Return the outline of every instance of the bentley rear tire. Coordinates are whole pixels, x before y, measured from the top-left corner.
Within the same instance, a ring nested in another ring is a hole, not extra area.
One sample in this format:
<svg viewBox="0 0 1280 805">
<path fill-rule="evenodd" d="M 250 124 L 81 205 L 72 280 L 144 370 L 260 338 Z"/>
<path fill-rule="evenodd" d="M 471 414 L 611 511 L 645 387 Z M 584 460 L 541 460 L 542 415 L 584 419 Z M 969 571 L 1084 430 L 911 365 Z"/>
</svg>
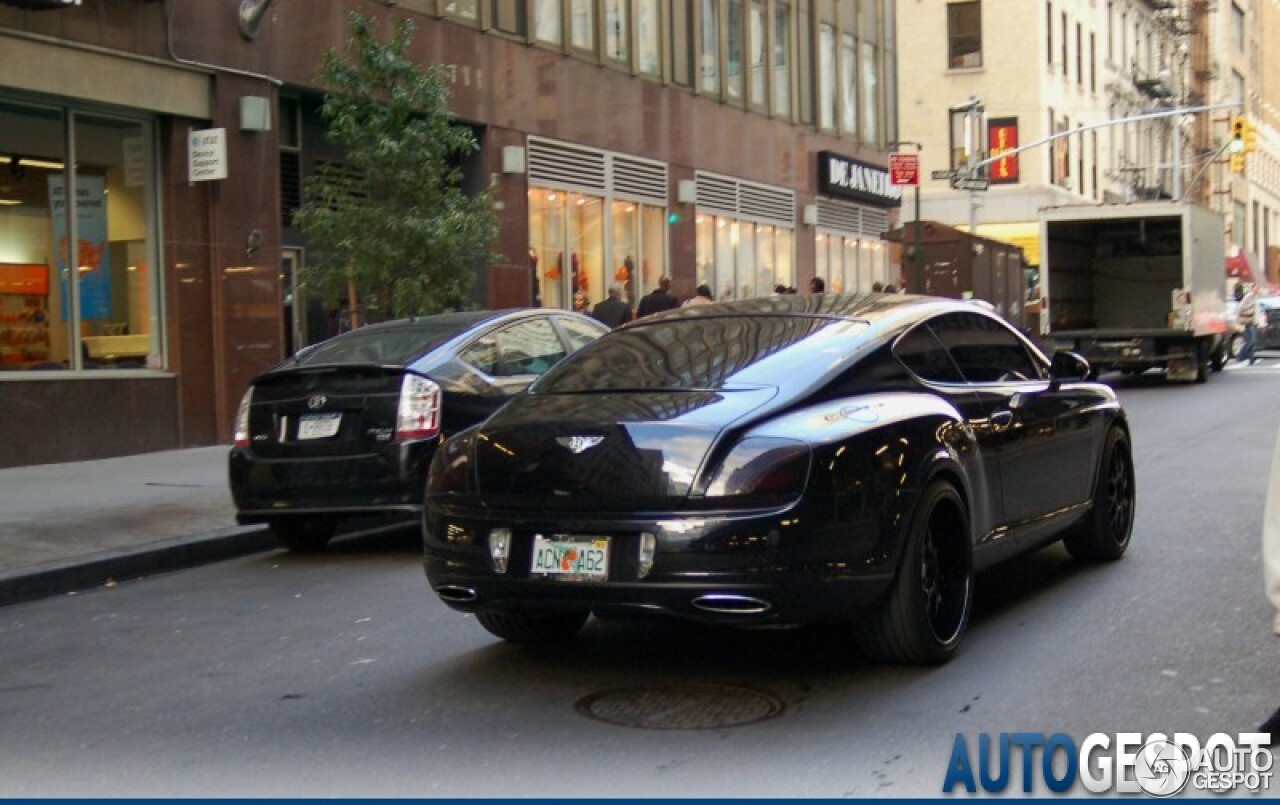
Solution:
<svg viewBox="0 0 1280 805">
<path fill-rule="evenodd" d="M 855 621 L 855 635 L 864 652 L 873 658 L 896 663 L 918 665 L 939 665 L 954 655 L 966 631 L 973 603 L 973 585 L 972 548 L 965 505 L 956 489 L 947 481 L 935 481 L 925 488 L 916 508 L 898 572 L 890 592 L 880 607 Z"/>
</svg>

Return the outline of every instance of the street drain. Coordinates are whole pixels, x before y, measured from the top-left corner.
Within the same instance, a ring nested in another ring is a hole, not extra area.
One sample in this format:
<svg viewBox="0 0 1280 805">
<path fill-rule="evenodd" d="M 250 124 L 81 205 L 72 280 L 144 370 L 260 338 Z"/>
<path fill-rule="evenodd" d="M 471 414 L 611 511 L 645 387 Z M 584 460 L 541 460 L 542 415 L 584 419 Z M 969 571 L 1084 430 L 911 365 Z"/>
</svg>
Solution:
<svg viewBox="0 0 1280 805">
<path fill-rule="evenodd" d="M 741 726 L 761 722 L 781 715 L 785 709 L 784 703 L 769 693 L 748 687 L 710 684 L 685 684 L 656 687 L 615 689 L 591 694 L 579 700 L 575 706 L 579 713 L 590 718 L 614 725 L 641 729 L 704 730 Z"/>
</svg>

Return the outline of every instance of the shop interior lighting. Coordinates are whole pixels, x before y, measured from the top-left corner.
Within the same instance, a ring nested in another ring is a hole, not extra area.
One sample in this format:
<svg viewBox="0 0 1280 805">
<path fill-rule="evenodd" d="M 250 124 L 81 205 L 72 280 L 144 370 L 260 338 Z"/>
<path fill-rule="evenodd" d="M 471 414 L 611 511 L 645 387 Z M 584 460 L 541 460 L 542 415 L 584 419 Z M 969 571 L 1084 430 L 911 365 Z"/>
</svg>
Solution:
<svg viewBox="0 0 1280 805">
<path fill-rule="evenodd" d="M 39 159 L 34 159 L 21 156 L 0 156 L 0 163 L 11 166 L 28 167 L 39 168 L 49 170 L 63 170 L 65 163 Z"/>
</svg>

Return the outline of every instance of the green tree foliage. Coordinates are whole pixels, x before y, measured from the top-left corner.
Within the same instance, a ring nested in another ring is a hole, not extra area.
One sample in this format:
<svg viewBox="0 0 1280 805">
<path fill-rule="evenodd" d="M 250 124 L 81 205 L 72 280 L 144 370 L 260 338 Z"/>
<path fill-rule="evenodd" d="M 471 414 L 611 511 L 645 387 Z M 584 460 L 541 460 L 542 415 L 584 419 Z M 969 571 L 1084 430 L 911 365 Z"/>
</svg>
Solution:
<svg viewBox="0 0 1280 805">
<path fill-rule="evenodd" d="M 350 15 L 351 35 L 343 54 L 331 50 L 324 55 L 318 78 L 328 91 L 321 109 L 331 141 L 345 149 L 346 163 L 321 164 L 305 183 L 303 204 L 293 218 L 308 240 L 309 258 L 303 281 L 332 300 L 342 298 L 353 287 L 360 307 L 388 318 L 424 314 L 467 306 L 476 271 L 487 262 L 497 229 L 487 193 L 469 197 L 461 191 L 459 159 L 479 148 L 470 130 L 456 124 L 450 112 L 447 74 L 439 64 L 421 69 L 406 56 L 415 29 L 411 21 L 399 21 L 389 42 L 378 39 L 373 20 L 354 12 Z"/>
</svg>

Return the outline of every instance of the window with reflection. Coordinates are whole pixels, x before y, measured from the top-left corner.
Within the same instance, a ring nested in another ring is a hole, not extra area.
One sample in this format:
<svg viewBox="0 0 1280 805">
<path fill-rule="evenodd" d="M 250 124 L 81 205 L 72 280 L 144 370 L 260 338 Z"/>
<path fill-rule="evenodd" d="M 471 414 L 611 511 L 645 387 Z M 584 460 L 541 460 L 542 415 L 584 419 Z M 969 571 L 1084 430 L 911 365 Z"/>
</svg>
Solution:
<svg viewBox="0 0 1280 805">
<path fill-rule="evenodd" d="M 605 34 L 604 50 L 606 58 L 612 61 L 626 63 L 629 58 L 629 12 L 627 0 L 604 0 L 604 12 Z"/>
<path fill-rule="evenodd" d="M 595 51 L 595 10 L 593 0 L 570 0 L 570 43 L 573 48 L 583 51 Z"/>
<path fill-rule="evenodd" d="M 765 0 L 751 0 L 751 6 L 748 27 L 748 41 L 750 68 L 750 102 L 753 107 L 765 108 L 767 87 L 766 78 L 767 49 L 766 36 L 767 29 Z"/>
<path fill-rule="evenodd" d="M 701 0 L 701 9 L 700 70 L 699 89 L 702 93 L 718 97 L 720 93 L 719 36 L 718 0 Z"/>
<path fill-rule="evenodd" d="M 745 27 L 744 0 L 726 0 L 727 6 L 726 51 L 726 95 L 729 100 L 740 103 L 744 98 L 744 48 Z"/>
<path fill-rule="evenodd" d="M 840 84 L 841 106 L 841 132 L 847 135 L 858 136 L 858 118 L 859 86 L 857 80 L 857 54 L 856 39 L 852 33 L 841 33 L 841 80 Z"/>
<path fill-rule="evenodd" d="M 443 10 L 446 15 L 473 22 L 478 20 L 478 0 L 446 0 L 443 5 Z"/>
<path fill-rule="evenodd" d="M 661 75 L 661 18 L 659 0 L 636 0 L 637 10 L 637 68 L 639 72 L 648 75 L 657 76 Z"/>
<path fill-rule="evenodd" d="M 693 6 L 686 0 L 668 0 L 668 17 L 670 21 L 670 79 L 673 85 L 689 88 L 694 87 L 694 65 L 696 61 L 693 19 Z"/>
<path fill-rule="evenodd" d="M 0 370 L 161 368 L 159 321 L 153 132 L 151 121 L 111 115 L 83 113 L 70 108 L 0 102 L 0 273 Z M 74 168 L 68 165 L 64 148 L 70 138 L 77 157 Z"/>
<path fill-rule="evenodd" d="M 833 26 L 823 22 L 819 27 L 818 43 L 819 47 L 818 102 L 818 125 L 824 129 L 834 129 L 836 122 L 836 57 L 835 30 Z"/>
<path fill-rule="evenodd" d="M 774 5 L 773 75 L 772 90 L 773 114 L 780 117 L 789 117 L 791 112 L 790 106 L 791 102 L 791 31 L 790 4 L 779 0 Z"/>
<path fill-rule="evenodd" d="M 537 41 L 558 46 L 562 44 L 562 0 L 534 0 L 534 33 Z"/>
</svg>

